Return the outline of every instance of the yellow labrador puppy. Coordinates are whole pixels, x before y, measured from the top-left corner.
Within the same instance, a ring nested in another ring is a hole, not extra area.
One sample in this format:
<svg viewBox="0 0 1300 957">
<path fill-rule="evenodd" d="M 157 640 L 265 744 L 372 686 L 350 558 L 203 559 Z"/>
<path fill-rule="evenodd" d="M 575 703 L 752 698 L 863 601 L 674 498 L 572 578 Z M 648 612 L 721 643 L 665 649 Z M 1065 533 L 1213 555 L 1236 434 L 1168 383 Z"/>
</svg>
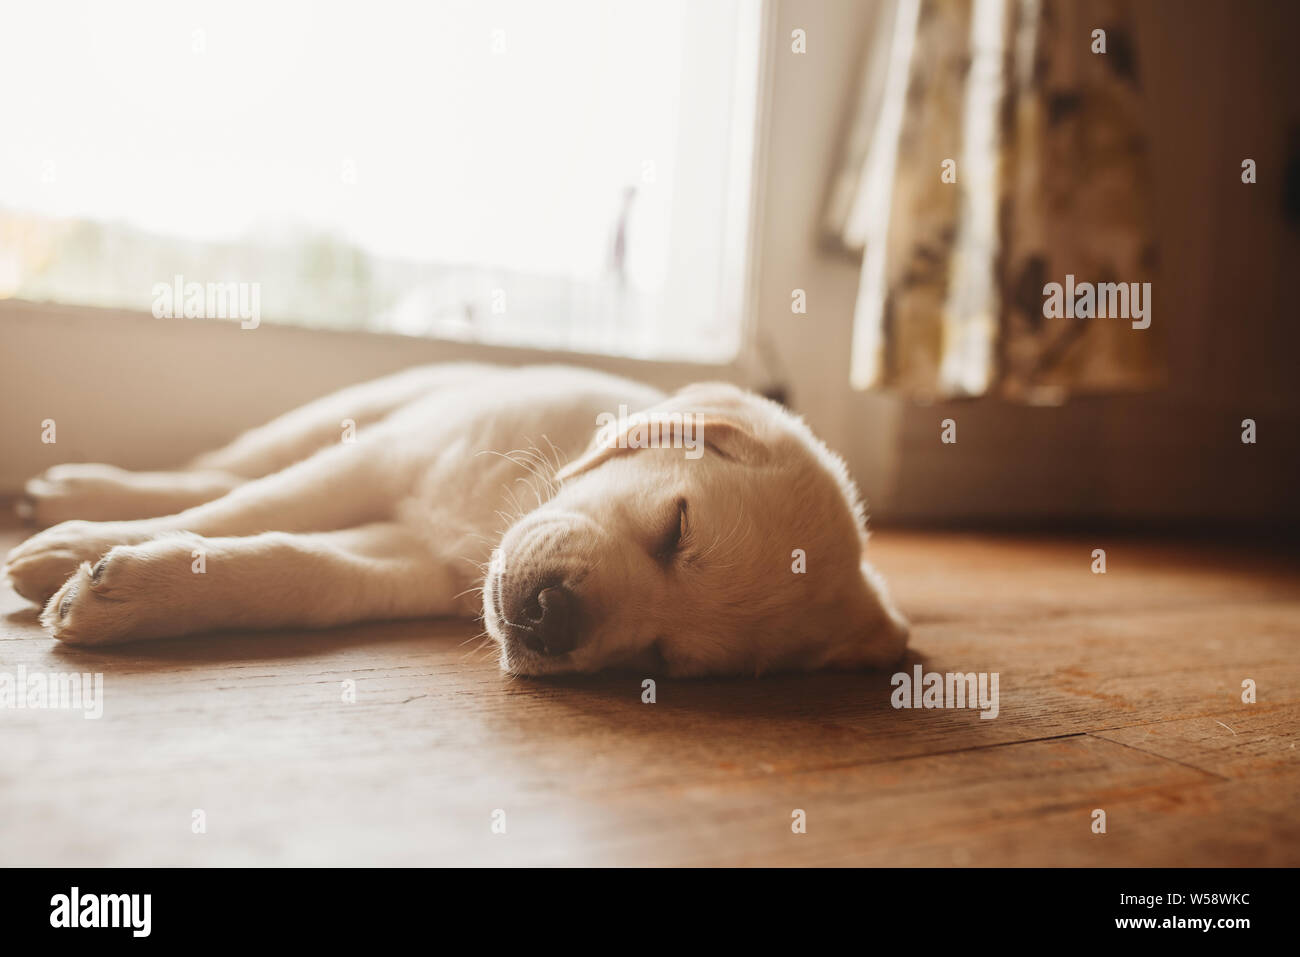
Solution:
<svg viewBox="0 0 1300 957">
<path fill-rule="evenodd" d="M 507 368 L 460 364 L 422 367 L 341 391 L 287 414 L 175 473 L 131 473 L 100 465 L 60 465 L 28 484 L 26 508 L 46 528 L 11 551 L 4 568 L 18 594 L 45 605 L 41 620 L 58 640 L 87 646 L 217 629 L 336 625 L 370 619 L 481 615 L 507 672 L 536 674 L 641 666 L 677 676 L 891 665 L 903 654 L 909 629 L 862 553 L 867 539 L 863 506 L 843 464 L 794 416 L 765 399 L 724 384 L 695 385 L 670 396 L 639 383 L 587 370 L 558 367 Z"/>
</svg>

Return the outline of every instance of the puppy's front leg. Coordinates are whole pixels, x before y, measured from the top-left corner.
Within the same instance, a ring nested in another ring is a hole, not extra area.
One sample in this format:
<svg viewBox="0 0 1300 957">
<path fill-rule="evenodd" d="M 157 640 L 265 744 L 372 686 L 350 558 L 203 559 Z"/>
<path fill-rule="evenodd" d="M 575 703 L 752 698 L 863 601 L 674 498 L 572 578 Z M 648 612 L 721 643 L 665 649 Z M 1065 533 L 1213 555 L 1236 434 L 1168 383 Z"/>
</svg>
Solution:
<svg viewBox="0 0 1300 957">
<path fill-rule="evenodd" d="M 94 565 L 85 562 L 50 600 L 40 618 L 56 638 L 72 644 L 99 645 L 138 639 L 168 637 L 215 629 L 331 626 L 367 620 L 475 613 L 477 600 L 456 597 L 470 585 L 471 566 L 443 559 L 405 527 L 394 523 L 381 523 L 348 530 L 310 534 L 267 533 L 243 538 L 208 538 L 186 534 L 167 535 L 139 545 L 114 547 Z"/>
</svg>

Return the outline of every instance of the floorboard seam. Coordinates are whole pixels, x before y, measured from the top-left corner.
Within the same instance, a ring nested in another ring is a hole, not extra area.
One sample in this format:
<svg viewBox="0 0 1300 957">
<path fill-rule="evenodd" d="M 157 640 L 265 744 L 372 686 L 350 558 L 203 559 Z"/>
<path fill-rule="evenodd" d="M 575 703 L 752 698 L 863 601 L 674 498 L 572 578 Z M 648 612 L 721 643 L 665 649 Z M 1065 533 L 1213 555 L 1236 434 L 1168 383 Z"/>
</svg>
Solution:
<svg viewBox="0 0 1300 957">
<path fill-rule="evenodd" d="M 1086 736 L 1090 732 L 1071 732 L 1071 733 L 1026 739 L 1022 739 L 941 751 L 911 753 L 877 759 L 858 760 L 819 765 L 814 767 L 799 768 L 791 774 L 819 773 L 825 771 L 834 771 L 860 767 L 864 767 L 985 750 L 1022 744 L 1041 742 Z"/>
<path fill-rule="evenodd" d="M 1098 734 L 1093 732 L 1086 732 L 1087 735 L 1101 741 L 1122 746 L 1159 759 L 1173 763 L 1223 781 L 1233 780 L 1226 776 L 1195 765 L 1124 742 L 1102 737 Z"/>
</svg>

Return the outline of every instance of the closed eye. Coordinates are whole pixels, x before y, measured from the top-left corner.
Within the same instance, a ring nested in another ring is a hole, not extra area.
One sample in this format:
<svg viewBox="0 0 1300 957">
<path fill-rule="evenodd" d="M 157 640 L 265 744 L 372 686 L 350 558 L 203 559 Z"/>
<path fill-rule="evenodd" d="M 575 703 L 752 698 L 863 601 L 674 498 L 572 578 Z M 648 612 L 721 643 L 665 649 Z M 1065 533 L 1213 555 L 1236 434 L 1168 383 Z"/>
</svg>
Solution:
<svg viewBox="0 0 1300 957">
<path fill-rule="evenodd" d="M 672 561 L 680 552 L 687 537 L 688 531 L 688 521 L 687 504 L 684 499 L 678 499 L 676 505 L 671 524 L 660 538 L 655 557 L 662 562 L 667 563 Z"/>
</svg>

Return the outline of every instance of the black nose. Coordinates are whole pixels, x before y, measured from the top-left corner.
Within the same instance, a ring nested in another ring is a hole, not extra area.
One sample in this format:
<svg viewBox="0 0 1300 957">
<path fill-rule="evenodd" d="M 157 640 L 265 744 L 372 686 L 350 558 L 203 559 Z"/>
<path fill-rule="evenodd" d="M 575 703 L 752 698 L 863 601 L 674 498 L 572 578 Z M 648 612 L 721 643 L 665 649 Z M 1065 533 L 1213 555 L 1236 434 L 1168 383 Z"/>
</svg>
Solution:
<svg viewBox="0 0 1300 957">
<path fill-rule="evenodd" d="M 572 592 L 561 584 L 529 585 L 508 589 L 503 601 L 503 610 L 508 624 L 525 647 L 536 653 L 555 656 L 569 652 L 575 647 L 578 627 L 578 600 Z"/>
</svg>

